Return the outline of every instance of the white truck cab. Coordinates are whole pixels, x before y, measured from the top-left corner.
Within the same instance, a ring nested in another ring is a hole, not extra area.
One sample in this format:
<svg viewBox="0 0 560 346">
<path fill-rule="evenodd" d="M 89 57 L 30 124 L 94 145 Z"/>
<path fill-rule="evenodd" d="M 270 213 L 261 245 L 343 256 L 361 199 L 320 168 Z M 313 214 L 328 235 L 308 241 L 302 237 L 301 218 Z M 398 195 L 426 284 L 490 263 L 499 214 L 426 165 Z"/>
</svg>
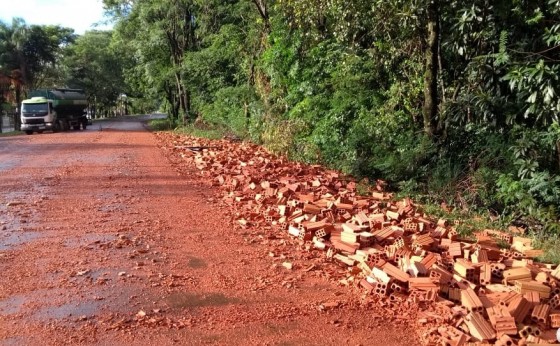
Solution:
<svg viewBox="0 0 560 346">
<path fill-rule="evenodd" d="M 51 130 L 56 131 L 56 125 L 57 117 L 53 105 L 53 101 L 43 97 L 33 97 L 30 99 L 22 101 L 21 114 L 21 118 L 22 122 L 21 126 L 21 130 L 28 134 L 32 134 L 35 131 L 40 133 L 46 130 Z"/>
<path fill-rule="evenodd" d="M 42 132 L 45 130 L 51 130 L 54 132 L 72 129 L 77 130 L 81 128 L 85 130 L 88 124 L 88 122 L 85 112 L 88 106 L 87 97 L 82 89 L 53 88 L 49 89 L 41 89 L 30 91 L 30 98 L 22 101 L 21 108 L 21 117 L 22 131 L 28 134 L 35 132 Z"/>
</svg>

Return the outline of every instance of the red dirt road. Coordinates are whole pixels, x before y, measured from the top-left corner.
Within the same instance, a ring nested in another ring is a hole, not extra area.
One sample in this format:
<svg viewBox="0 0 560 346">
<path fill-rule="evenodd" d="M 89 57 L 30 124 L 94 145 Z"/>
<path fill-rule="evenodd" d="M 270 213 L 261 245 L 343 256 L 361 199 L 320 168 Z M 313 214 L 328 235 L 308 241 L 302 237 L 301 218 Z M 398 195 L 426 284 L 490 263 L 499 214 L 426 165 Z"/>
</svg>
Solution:
<svg viewBox="0 0 560 346">
<path fill-rule="evenodd" d="M 112 345 L 136 344 L 141 345 L 382 345 L 417 345 L 416 336 L 405 316 L 388 316 L 363 298 L 357 290 L 339 285 L 329 274 L 341 269 L 297 247 L 286 237 L 272 235 L 260 230 L 236 230 L 232 225 L 231 211 L 218 203 L 210 186 L 193 169 L 170 163 L 153 134 L 145 130 L 139 118 L 128 118 L 94 124 L 85 131 L 0 138 L 0 345 L 58 345 L 67 344 Z M 283 262 L 292 262 L 295 269 L 289 270 L 282 266 Z"/>
</svg>

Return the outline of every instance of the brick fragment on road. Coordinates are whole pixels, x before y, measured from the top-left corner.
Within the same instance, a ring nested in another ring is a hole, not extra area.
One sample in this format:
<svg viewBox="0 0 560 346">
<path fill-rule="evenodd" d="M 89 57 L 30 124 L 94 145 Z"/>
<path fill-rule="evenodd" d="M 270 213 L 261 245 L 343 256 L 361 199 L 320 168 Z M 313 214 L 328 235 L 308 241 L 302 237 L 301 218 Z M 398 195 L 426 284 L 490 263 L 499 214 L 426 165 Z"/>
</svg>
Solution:
<svg viewBox="0 0 560 346">
<path fill-rule="evenodd" d="M 530 238 L 523 237 L 523 230 L 513 228 L 507 231 L 485 229 L 475 234 L 476 239 L 462 238 L 455 228 L 456 224 L 444 219 L 437 219 L 425 214 L 411 199 L 395 200 L 391 194 L 381 191 L 382 181 L 367 195 L 358 195 L 354 179 L 340 173 L 317 166 L 288 161 L 284 158 L 275 156 L 263 148 L 255 145 L 224 140 L 214 141 L 177 135 L 174 140 L 188 146 L 205 146 L 213 149 L 196 152 L 188 151 L 176 145 L 172 150 L 220 187 L 224 202 L 234 207 L 238 213 L 237 222 L 244 226 L 282 230 L 287 237 L 292 237 L 316 251 L 324 251 L 326 258 L 349 269 L 347 278 L 342 280 L 369 294 L 375 295 L 379 302 L 407 300 L 445 311 L 441 317 L 448 329 L 440 328 L 434 333 L 427 333 L 424 342 L 439 342 L 451 344 L 464 344 L 470 341 L 487 341 L 506 344 L 519 342 L 528 332 L 527 325 L 533 325 L 532 331 L 537 330 L 545 332 L 559 325 L 560 285 L 560 267 L 538 262 L 533 258 L 542 254 L 540 250 L 534 249 Z M 421 325 L 429 325 L 430 318 L 416 319 Z M 509 249 L 500 249 L 499 243 L 509 244 Z M 292 263 L 283 262 L 285 268 L 292 269 Z"/>
</svg>

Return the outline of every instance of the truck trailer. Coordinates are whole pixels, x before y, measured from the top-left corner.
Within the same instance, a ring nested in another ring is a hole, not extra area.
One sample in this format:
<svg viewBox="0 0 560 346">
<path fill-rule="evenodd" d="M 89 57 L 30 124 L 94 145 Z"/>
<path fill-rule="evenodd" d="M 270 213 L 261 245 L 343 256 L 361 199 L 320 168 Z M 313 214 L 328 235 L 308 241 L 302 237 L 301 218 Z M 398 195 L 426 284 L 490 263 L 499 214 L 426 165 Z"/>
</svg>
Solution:
<svg viewBox="0 0 560 346">
<path fill-rule="evenodd" d="M 69 130 L 71 127 L 75 130 L 86 129 L 88 123 L 86 112 L 88 104 L 86 95 L 82 89 L 75 89 L 54 88 L 50 89 L 43 89 L 31 91 L 29 94 L 30 98 L 22 101 L 21 108 L 21 130 L 30 135 L 34 132 L 41 133 L 46 130 L 50 130 L 54 132 Z"/>
</svg>

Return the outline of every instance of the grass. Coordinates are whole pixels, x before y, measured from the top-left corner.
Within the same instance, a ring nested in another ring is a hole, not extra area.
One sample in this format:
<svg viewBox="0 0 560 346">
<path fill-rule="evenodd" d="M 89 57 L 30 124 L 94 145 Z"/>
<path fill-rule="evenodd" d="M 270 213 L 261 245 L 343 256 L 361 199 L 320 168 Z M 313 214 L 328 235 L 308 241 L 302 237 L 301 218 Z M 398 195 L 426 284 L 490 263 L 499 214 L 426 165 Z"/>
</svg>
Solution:
<svg viewBox="0 0 560 346">
<path fill-rule="evenodd" d="M 489 229 L 501 230 L 506 232 L 511 220 L 506 218 L 492 218 L 473 211 L 461 211 L 458 209 L 451 211 L 444 210 L 440 205 L 427 203 L 419 206 L 426 214 L 435 219 L 442 218 L 447 220 L 451 224 L 456 224 L 455 228 L 462 237 L 474 239 L 474 233 Z M 211 126 L 205 123 L 199 124 L 195 123 L 180 127 L 174 128 L 171 121 L 167 119 L 156 119 L 149 122 L 149 126 L 152 130 L 159 131 L 174 131 L 178 134 L 182 134 L 211 139 L 220 139 L 229 133 L 227 130 Z M 537 260 L 547 263 L 560 264 L 560 239 L 556 236 L 539 236 L 531 235 L 527 237 L 533 238 L 533 246 L 537 249 L 542 249 L 545 253 Z M 359 181 L 356 186 L 358 194 L 367 195 L 373 190 L 373 186 L 366 181 Z M 509 248 L 509 244 L 498 242 L 498 245 L 502 248 Z M 422 199 L 422 196 L 417 196 L 411 195 L 412 200 Z M 405 197 L 397 194 L 396 199 Z"/>
<path fill-rule="evenodd" d="M 228 132 L 219 128 L 213 128 L 205 126 L 198 126 L 194 124 L 188 124 L 188 125 L 178 128 L 175 131 L 180 134 L 185 134 L 193 136 L 216 140 L 217 139 L 222 139 Z"/>
<path fill-rule="evenodd" d="M 163 118 L 165 119 L 155 119 L 148 121 L 147 126 L 153 131 L 170 131 L 174 129 L 173 123 L 167 118 Z"/>
<path fill-rule="evenodd" d="M 452 222 L 457 220 L 461 223 L 455 227 L 460 235 L 466 237 L 471 237 L 474 232 L 486 229 L 493 229 L 508 232 L 507 230 L 510 220 L 500 219 L 493 221 L 488 217 L 473 213 L 451 213 L 447 212 L 440 207 L 435 205 L 424 206 L 424 211 L 429 215 L 433 217 L 438 217 L 446 219 Z M 543 250 L 544 254 L 535 259 L 544 263 L 560 264 L 560 240 L 557 235 L 551 234 L 529 232 L 523 237 L 532 238 L 532 245 L 535 249 L 539 249 Z M 509 248 L 511 245 L 502 241 L 498 241 L 499 248 Z"/>
<path fill-rule="evenodd" d="M 198 137 L 212 139 L 221 139 L 227 134 L 227 130 L 216 127 L 209 126 L 205 124 L 188 124 L 184 126 L 176 127 L 170 119 L 166 118 L 164 119 L 156 119 L 148 121 L 148 126 L 151 130 L 156 131 L 173 131 L 179 134 L 183 134 Z"/>
<path fill-rule="evenodd" d="M 442 218 L 447 220 L 451 223 L 457 222 L 456 230 L 463 236 L 469 236 L 474 232 L 486 229 L 504 229 L 508 227 L 503 220 L 498 219 L 494 221 L 487 216 L 483 216 L 473 212 L 463 212 L 454 210 L 450 212 L 445 210 L 439 205 L 428 204 L 422 205 L 422 209 L 429 215 L 435 218 Z"/>
<path fill-rule="evenodd" d="M 548 235 L 544 236 L 534 235 L 533 238 L 533 246 L 538 249 L 542 249 L 545 253 L 543 255 L 538 257 L 538 260 L 545 263 L 551 263 L 560 264 L 560 240 L 557 235 Z"/>
</svg>

